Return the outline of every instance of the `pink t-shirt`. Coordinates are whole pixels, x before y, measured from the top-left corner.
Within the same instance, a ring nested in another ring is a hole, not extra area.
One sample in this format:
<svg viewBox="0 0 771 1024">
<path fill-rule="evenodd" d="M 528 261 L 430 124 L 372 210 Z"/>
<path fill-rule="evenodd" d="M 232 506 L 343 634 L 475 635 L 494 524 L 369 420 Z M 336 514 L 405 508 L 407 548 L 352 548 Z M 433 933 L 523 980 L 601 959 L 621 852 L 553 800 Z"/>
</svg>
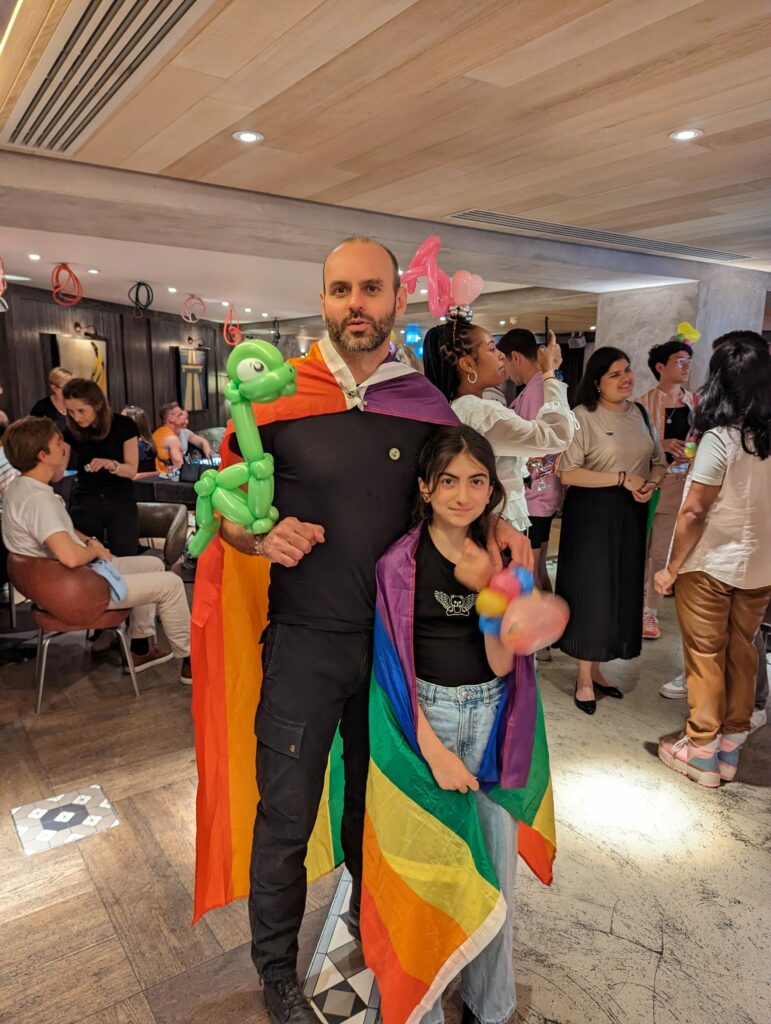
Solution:
<svg viewBox="0 0 771 1024">
<path fill-rule="evenodd" d="M 557 456 L 545 453 L 537 466 L 533 467 L 534 459 L 530 459 L 531 466 L 532 486 L 524 490 L 529 515 L 539 517 L 551 516 L 559 509 L 562 499 L 562 488 L 556 472 Z M 543 373 L 538 371 L 512 403 L 511 407 L 518 415 L 527 420 L 534 420 L 544 403 Z"/>
</svg>

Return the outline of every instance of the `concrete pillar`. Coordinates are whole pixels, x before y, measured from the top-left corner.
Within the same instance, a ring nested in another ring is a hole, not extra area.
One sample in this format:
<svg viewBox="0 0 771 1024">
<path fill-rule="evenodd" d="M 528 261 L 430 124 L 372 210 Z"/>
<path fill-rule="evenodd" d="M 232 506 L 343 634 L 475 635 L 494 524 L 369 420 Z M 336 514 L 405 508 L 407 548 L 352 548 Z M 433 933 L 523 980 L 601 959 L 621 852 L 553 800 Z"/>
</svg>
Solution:
<svg viewBox="0 0 771 1024">
<path fill-rule="evenodd" d="M 636 395 L 653 387 L 654 379 L 647 366 L 647 352 L 653 345 L 667 340 L 681 321 L 691 322 L 703 336 L 695 347 L 690 383 L 692 389 L 700 388 L 707 376 L 712 341 L 726 332 L 739 329 L 761 331 L 770 279 L 766 273 L 705 264 L 700 280 L 677 285 L 602 294 L 598 300 L 596 346 L 614 345 L 627 352 L 636 376 Z"/>
<path fill-rule="evenodd" d="M 697 323 L 699 292 L 698 281 L 683 284 L 602 294 L 599 299 L 596 326 L 595 348 L 611 345 L 626 351 L 635 374 L 635 397 L 654 387 L 655 381 L 647 366 L 648 351 L 654 345 L 666 341 L 674 332 L 679 322 L 688 321 L 701 329 Z"/>
</svg>

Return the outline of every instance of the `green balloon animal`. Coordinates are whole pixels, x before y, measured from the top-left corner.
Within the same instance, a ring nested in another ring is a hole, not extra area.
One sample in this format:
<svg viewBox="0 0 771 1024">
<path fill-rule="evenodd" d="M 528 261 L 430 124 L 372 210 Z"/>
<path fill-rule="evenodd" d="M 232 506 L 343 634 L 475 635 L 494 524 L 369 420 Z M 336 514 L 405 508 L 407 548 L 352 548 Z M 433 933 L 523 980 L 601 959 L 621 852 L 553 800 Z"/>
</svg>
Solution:
<svg viewBox="0 0 771 1024">
<path fill-rule="evenodd" d="M 218 531 L 220 522 L 215 512 L 257 534 L 267 534 L 277 521 L 279 513 L 272 503 L 274 494 L 274 458 L 264 451 L 251 403 L 270 403 L 280 398 L 294 395 L 297 389 L 295 368 L 285 362 L 279 350 L 267 341 L 243 341 L 234 348 L 227 361 L 226 367 L 229 378 L 224 393 L 231 406 L 235 431 L 244 461 L 221 470 L 206 470 L 195 484 L 197 529 L 187 545 L 190 555 L 198 557 Z"/>
</svg>

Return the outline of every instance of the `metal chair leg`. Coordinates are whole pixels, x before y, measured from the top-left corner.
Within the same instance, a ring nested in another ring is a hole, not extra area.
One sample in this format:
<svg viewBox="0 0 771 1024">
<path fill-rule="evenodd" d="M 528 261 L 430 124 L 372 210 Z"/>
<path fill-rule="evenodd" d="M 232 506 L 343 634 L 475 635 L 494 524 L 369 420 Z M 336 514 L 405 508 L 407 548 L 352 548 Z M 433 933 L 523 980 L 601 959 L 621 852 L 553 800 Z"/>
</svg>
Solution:
<svg viewBox="0 0 771 1024">
<path fill-rule="evenodd" d="M 39 683 L 39 676 L 40 656 L 44 632 L 42 628 L 39 628 L 37 633 L 36 644 L 36 655 L 34 677 L 36 685 Z"/>
<path fill-rule="evenodd" d="M 17 624 L 17 617 L 15 595 L 13 584 L 9 581 L 8 583 L 9 603 L 9 615 L 11 630 L 16 632 Z"/>
<path fill-rule="evenodd" d="M 39 714 L 41 710 L 48 650 L 51 642 L 57 634 L 54 633 L 48 636 L 42 637 L 42 629 L 41 634 L 42 643 L 39 648 L 39 671 L 37 695 L 36 714 Z"/>
<path fill-rule="evenodd" d="M 140 696 L 134 665 L 124 624 L 117 627 L 117 632 L 126 666 L 130 675 L 136 699 Z"/>
</svg>

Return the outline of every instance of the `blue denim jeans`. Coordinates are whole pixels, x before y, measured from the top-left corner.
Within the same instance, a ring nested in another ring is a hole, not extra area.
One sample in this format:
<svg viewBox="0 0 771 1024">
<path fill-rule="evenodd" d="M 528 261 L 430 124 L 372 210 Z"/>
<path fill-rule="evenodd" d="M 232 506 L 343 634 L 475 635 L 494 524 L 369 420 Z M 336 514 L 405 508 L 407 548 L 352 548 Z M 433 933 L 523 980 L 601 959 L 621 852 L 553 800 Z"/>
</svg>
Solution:
<svg viewBox="0 0 771 1024">
<path fill-rule="evenodd" d="M 508 907 L 504 926 L 482 952 L 461 971 L 461 985 L 464 1002 L 482 1024 L 504 1024 L 513 1014 L 517 1005 L 513 961 L 513 905 L 517 860 L 517 823 L 505 810 L 480 791 L 475 794 L 480 823 L 497 878 Z M 417 684 L 419 704 L 436 735 L 447 748 L 457 754 L 471 773 L 477 775 L 504 689 L 502 679 L 478 685 L 447 688 L 419 680 Z M 422 1019 L 422 1024 L 443 1024 L 441 998 Z"/>
</svg>

